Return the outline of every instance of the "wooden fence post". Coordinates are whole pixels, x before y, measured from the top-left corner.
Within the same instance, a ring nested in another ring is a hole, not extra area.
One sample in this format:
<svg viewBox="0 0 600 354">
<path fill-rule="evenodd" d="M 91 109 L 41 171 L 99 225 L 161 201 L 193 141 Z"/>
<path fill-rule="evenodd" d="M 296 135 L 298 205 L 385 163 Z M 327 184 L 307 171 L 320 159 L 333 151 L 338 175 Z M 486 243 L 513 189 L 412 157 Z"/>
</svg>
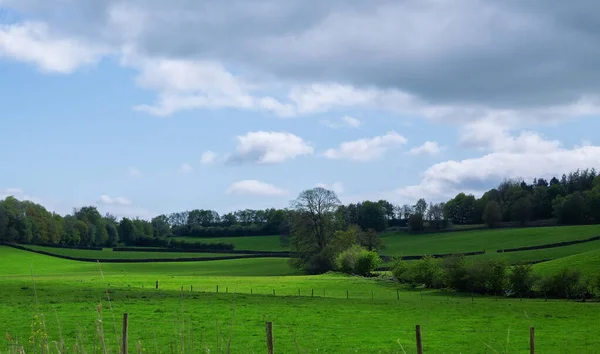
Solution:
<svg viewBox="0 0 600 354">
<path fill-rule="evenodd" d="M 216 285 L 216 291 L 218 294 L 219 290 L 219 285 Z"/>
<path fill-rule="evenodd" d="M 272 331 L 272 322 L 266 322 L 267 345 L 268 350 L 268 354 L 274 354 L 273 334 Z"/>
<path fill-rule="evenodd" d="M 349 292 L 347 289 L 347 300 L 349 297 Z"/>
<path fill-rule="evenodd" d="M 156 284 L 156 289 L 159 289 L 159 282 L 157 279 Z"/>
<path fill-rule="evenodd" d="M 421 327 L 420 325 L 416 325 L 416 338 L 417 354 L 423 354 L 422 340 L 421 335 Z"/>
<path fill-rule="evenodd" d="M 399 300 L 399 291 L 397 288 L 397 300 Z"/>
<path fill-rule="evenodd" d="M 530 328 L 530 354 L 535 354 L 535 330 L 533 326 L 531 327 Z"/>
<path fill-rule="evenodd" d="M 123 320 L 122 347 L 122 352 L 123 354 L 127 354 L 128 352 L 128 313 L 124 313 L 123 316 Z"/>
<path fill-rule="evenodd" d="M 314 297 L 314 289 L 312 289 L 311 296 L 312 297 Z"/>
</svg>

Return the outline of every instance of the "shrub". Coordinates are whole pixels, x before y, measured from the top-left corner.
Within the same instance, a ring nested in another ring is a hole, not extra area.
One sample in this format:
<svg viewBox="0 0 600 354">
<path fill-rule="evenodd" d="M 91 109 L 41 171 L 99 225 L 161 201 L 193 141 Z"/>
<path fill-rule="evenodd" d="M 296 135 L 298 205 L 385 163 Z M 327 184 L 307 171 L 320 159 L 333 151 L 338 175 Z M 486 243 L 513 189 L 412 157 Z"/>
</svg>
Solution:
<svg viewBox="0 0 600 354">
<path fill-rule="evenodd" d="M 440 260 L 434 258 L 430 256 L 427 256 L 422 259 L 414 262 L 414 267 L 411 271 L 415 283 L 423 285 L 428 288 L 439 288 L 443 287 L 443 273 Z"/>
<path fill-rule="evenodd" d="M 378 267 L 381 262 L 380 258 L 376 252 L 366 250 L 358 245 L 354 245 L 336 256 L 336 269 L 348 274 L 356 274 L 364 276 L 367 276 Z"/>
<path fill-rule="evenodd" d="M 465 262 L 464 256 L 451 256 L 443 258 L 441 266 L 444 276 L 444 282 L 446 287 L 460 291 L 466 291 L 470 290 L 468 282 L 468 273 Z"/>
<path fill-rule="evenodd" d="M 360 254 L 355 266 L 354 271 L 357 275 L 368 276 L 381 264 L 381 260 L 379 256 L 375 251 L 371 251 L 363 250 Z"/>
<path fill-rule="evenodd" d="M 486 293 L 495 294 L 503 290 L 506 282 L 506 266 L 503 262 L 494 260 L 476 260 L 468 265 L 467 269 L 468 277 L 468 287 L 471 292 L 486 294 Z"/>
<path fill-rule="evenodd" d="M 392 275 L 398 282 L 403 283 L 411 283 L 410 270 L 410 265 L 405 261 L 400 258 L 395 259 L 391 268 Z"/>
<path fill-rule="evenodd" d="M 312 274 L 321 274 L 331 270 L 335 269 L 334 254 L 332 248 L 326 248 L 318 253 L 309 256 L 308 259 L 299 259 L 299 264 L 307 273 Z"/>
<path fill-rule="evenodd" d="M 586 287 L 581 280 L 581 273 L 579 272 L 568 269 L 564 269 L 556 274 L 542 278 L 539 283 L 539 288 L 548 296 L 555 297 L 568 298 L 578 296 L 583 296 L 587 291 Z"/>
<path fill-rule="evenodd" d="M 336 256 L 336 269 L 340 271 L 345 273 L 350 274 L 354 271 L 358 260 L 363 250 L 360 246 L 354 245 L 349 248 L 343 251 Z"/>
<path fill-rule="evenodd" d="M 536 279 L 532 272 L 532 267 L 528 264 L 518 264 L 513 266 L 508 278 L 510 287 L 512 291 L 520 295 L 520 296 L 526 294 L 530 293 L 534 284 Z"/>
<path fill-rule="evenodd" d="M 424 230 L 424 226 L 423 215 L 419 214 L 414 214 L 409 217 L 409 231 L 412 232 L 419 232 Z"/>
</svg>

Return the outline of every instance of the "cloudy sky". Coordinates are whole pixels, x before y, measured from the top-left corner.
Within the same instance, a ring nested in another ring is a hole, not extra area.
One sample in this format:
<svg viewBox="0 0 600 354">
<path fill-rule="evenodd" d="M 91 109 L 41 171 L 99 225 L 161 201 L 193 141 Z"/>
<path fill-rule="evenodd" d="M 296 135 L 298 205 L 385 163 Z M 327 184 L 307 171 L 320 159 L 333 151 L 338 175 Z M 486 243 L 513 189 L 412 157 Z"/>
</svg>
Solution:
<svg viewBox="0 0 600 354">
<path fill-rule="evenodd" d="M 578 168 L 597 167 L 600 161 L 600 58 L 598 5 L 596 1 L 522 0 L 169 0 L 0 0 L 0 197 L 7 195 L 33 199 L 62 214 L 86 203 L 123 216 L 142 216 L 194 208 L 210 208 L 222 212 L 240 208 L 285 207 L 301 190 L 320 185 L 336 190 L 343 202 L 384 198 L 396 203 L 411 203 L 421 196 L 433 201 L 444 200 L 462 190 L 478 194 L 507 177 L 531 178 L 558 175 Z"/>
</svg>

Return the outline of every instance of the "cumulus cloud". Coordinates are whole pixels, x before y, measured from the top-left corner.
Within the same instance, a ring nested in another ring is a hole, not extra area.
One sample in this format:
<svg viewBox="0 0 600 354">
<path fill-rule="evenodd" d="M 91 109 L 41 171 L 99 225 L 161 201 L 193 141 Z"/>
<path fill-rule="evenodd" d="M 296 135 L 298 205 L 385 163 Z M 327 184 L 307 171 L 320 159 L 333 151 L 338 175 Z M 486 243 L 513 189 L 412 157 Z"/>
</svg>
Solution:
<svg viewBox="0 0 600 354">
<path fill-rule="evenodd" d="M 122 197 L 119 197 L 113 198 L 107 195 L 101 195 L 98 201 L 98 203 L 106 205 L 112 205 L 127 206 L 132 204 L 132 202 L 126 198 Z"/>
<path fill-rule="evenodd" d="M 214 163 L 218 155 L 215 153 L 211 151 L 207 151 L 203 153 L 201 157 L 201 164 L 206 165 Z"/>
<path fill-rule="evenodd" d="M 313 154 L 314 148 L 308 143 L 301 138 L 291 133 L 283 132 L 276 132 L 259 131 L 255 132 L 250 132 L 245 135 L 237 137 L 238 144 L 235 153 L 227 158 L 227 162 L 232 163 L 238 163 L 251 161 L 261 164 L 270 164 L 279 163 L 299 157 Z"/>
<path fill-rule="evenodd" d="M 24 22 L 10 25 L 0 25 L 0 58 L 5 57 L 16 60 L 32 63 L 39 67 L 42 71 L 64 73 L 70 73 L 82 66 L 93 64 L 103 55 L 108 52 L 105 47 L 88 44 L 89 42 L 80 40 L 73 37 L 65 37 L 51 33 L 49 26 L 42 22 Z"/>
<path fill-rule="evenodd" d="M 433 165 L 424 172 L 420 183 L 416 185 L 400 188 L 396 191 L 400 196 L 413 199 L 428 197 L 440 200 L 453 196 L 460 191 L 478 194 L 496 185 L 506 177 L 523 178 L 529 181 L 539 177 L 548 178 L 561 175 L 585 166 L 595 166 L 600 160 L 600 146 L 582 146 L 571 148 L 566 148 L 558 141 L 547 140 L 534 132 L 523 132 L 515 136 L 506 135 L 491 146 L 493 151 L 483 156 L 461 160 L 451 160 Z"/>
<path fill-rule="evenodd" d="M 386 154 L 390 150 L 407 143 L 407 139 L 394 131 L 390 131 L 384 135 L 371 138 L 367 138 L 341 143 L 337 149 L 329 149 L 324 152 L 323 156 L 329 159 L 343 159 L 363 162 L 379 158 Z"/>
<path fill-rule="evenodd" d="M 288 194 L 287 190 L 282 189 L 271 184 L 269 184 L 256 180 L 242 180 L 233 183 L 226 191 L 227 194 L 257 195 L 272 196 L 282 196 Z"/>
<path fill-rule="evenodd" d="M 336 194 L 340 194 L 344 192 L 344 188 L 343 183 L 338 181 L 339 182 L 334 182 L 330 184 L 323 183 L 319 183 L 315 186 L 317 187 L 321 187 L 330 190 L 334 191 Z"/>
<path fill-rule="evenodd" d="M 426 141 L 423 145 L 417 146 L 411 149 L 407 152 L 407 154 L 412 155 L 436 155 L 440 153 L 443 148 L 437 142 L 433 141 Z"/>
</svg>

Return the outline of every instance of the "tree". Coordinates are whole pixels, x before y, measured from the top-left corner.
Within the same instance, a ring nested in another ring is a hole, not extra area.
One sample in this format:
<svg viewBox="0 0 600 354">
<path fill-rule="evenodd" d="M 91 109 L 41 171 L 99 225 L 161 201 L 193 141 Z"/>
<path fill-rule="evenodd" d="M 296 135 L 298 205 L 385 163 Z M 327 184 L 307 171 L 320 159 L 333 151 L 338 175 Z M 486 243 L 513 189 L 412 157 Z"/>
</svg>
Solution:
<svg viewBox="0 0 600 354">
<path fill-rule="evenodd" d="M 163 237 L 167 236 L 171 233 L 171 229 L 168 222 L 168 217 L 165 215 L 160 215 L 156 217 L 154 217 L 151 221 L 152 226 L 154 235 L 154 237 Z"/>
<path fill-rule="evenodd" d="M 412 215 L 409 218 L 409 231 L 413 232 L 417 232 L 425 230 L 424 229 L 424 223 L 422 214 L 417 213 Z"/>
<path fill-rule="evenodd" d="M 292 243 L 293 252 L 298 256 L 294 264 L 310 272 L 315 273 L 323 272 L 333 268 L 333 255 L 331 251 L 328 247 L 333 239 L 334 231 L 334 214 L 341 203 L 334 192 L 321 187 L 312 189 L 303 191 L 291 205 L 294 211 L 291 223 L 292 236 L 294 240 Z"/>
<path fill-rule="evenodd" d="M 363 230 L 373 229 L 377 231 L 382 231 L 386 229 L 387 221 L 385 211 L 381 204 L 369 201 L 366 201 L 359 204 L 358 209 L 358 223 Z"/>
<path fill-rule="evenodd" d="M 358 241 L 361 246 L 365 247 L 368 251 L 380 250 L 384 244 L 381 239 L 377 234 L 377 233 L 374 229 L 370 229 L 365 232 L 360 232 L 358 235 Z"/>
<path fill-rule="evenodd" d="M 120 222 L 118 228 L 118 233 L 122 242 L 126 244 L 130 244 L 134 242 L 136 237 L 135 233 L 135 229 L 133 223 L 130 219 L 126 218 L 122 218 Z"/>
<path fill-rule="evenodd" d="M 487 203 L 483 216 L 484 222 L 491 228 L 497 227 L 502 218 L 502 214 L 500 204 L 494 200 Z"/>
<path fill-rule="evenodd" d="M 511 214 L 511 220 L 518 221 L 521 225 L 525 225 L 528 220 L 529 222 L 531 215 L 531 204 L 529 195 L 524 197 L 520 198 L 512 205 Z"/>
<path fill-rule="evenodd" d="M 422 199 L 419 199 L 413 208 L 414 213 L 417 214 L 421 215 L 423 218 L 427 210 L 428 205 L 425 199 L 421 198 Z"/>
<path fill-rule="evenodd" d="M 108 237 L 106 244 L 109 247 L 114 247 L 118 244 L 119 238 L 117 227 L 112 223 L 106 223 L 106 225 L 105 225 Z"/>
</svg>

